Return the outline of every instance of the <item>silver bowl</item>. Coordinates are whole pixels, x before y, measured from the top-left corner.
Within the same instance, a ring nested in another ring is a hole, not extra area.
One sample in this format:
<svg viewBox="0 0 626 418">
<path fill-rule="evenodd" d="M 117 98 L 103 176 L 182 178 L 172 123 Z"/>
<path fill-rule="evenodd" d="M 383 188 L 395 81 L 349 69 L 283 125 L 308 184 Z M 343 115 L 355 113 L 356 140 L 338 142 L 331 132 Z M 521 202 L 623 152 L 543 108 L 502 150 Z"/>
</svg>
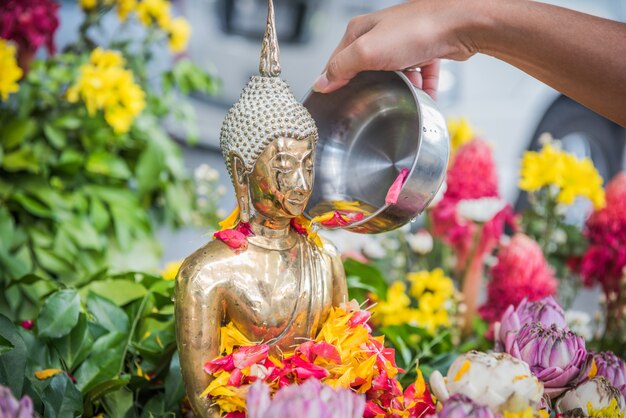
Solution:
<svg viewBox="0 0 626 418">
<path fill-rule="evenodd" d="M 402 72 L 362 72 L 346 86 L 335 92 L 328 94 L 309 92 L 303 102 L 317 123 L 320 137 L 317 147 L 315 169 L 316 176 L 311 197 L 304 214 L 310 218 L 333 210 L 336 201 L 358 201 L 365 214 L 363 219 L 340 228 L 359 233 L 380 233 L 398 228 L 413 220 L 427 207 L 443 183 L 448 162 L 450 144 L 445 119 L 427 94 L 413 86 Z M 387 193 L 403 168 L 410 170 L 396 204 L 385 204 Z"/>
</svg>

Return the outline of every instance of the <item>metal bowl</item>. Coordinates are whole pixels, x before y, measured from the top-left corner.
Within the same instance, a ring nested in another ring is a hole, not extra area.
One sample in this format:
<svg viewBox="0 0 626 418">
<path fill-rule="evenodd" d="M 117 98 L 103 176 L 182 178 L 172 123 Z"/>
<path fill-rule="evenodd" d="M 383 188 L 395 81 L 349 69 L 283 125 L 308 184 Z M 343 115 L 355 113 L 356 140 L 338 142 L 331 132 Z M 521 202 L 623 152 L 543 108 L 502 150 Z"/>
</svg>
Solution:
<svg viewBox="0 0 626 418">
<path fill-rule="evenodd" d="M 449 137 L 444 118 L 431 98 L 424 92 L 414 87 L 402 72 L 362 72 L 346 86 L 335 92 L 328 94 L 309 92 L 304 100 L 304 105 L 316 121 L 320 135 L 317 147 L 315 169 L 316 176 L 311 197 L 304 214 L 310 218 L 333 210 L 336 201 L 357 202 L 365 214 L 364 219 L 340 228 L 359 233 L 379 233 L 396 229 L 415 219 L 428 205 L 443 183 L 449 158 Z M 396 204 L 386 205 L 385 199 L 390 188 L 404 167 L 410 170 Z"/>
</svg>

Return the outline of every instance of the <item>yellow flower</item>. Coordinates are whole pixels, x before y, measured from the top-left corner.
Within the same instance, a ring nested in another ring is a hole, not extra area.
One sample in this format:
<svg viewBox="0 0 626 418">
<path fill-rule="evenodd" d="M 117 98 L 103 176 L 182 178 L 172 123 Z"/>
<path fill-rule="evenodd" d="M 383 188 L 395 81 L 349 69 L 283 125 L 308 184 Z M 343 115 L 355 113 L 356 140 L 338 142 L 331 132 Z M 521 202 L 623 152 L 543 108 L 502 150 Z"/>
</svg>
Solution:
<svg viewBox="0 0 626 418">
<path fill-rule="evenodd" d="M 616 399 L 617 398 L 613 398 L 610 403 L 609 406 L 596 410 L 590 401 L 587 406 L 588 412 L 588 416 L 591 418 L 624 418 L 624 412 L 620 408 Z"/>
<path fill-rule="evenodd" d="M 175 279 L 182 264 L 182 261 L 175 261 L 167 264 L 161 273 L 161 276 L 166 280 L 173 280 Z"/>
<path fill-rule="evenodd" d="M 138 18 L 143 25 L 150 26 L 156 23 L 161 29 L 167 30 L 171 23 L 170 4 L 168 0 L 142 0 L 137 6 L 136 10 Z"/>
<path fill-rule="evenodd" d="M 462 118 L 458 119 L 450 119 L 447 124 L 450 137 L 452 152 L 456 151 L 459 148 L 463 145 L 471 141 L 475 136 L 472 128 L 466 118 Z"/>
<path fill-rule="evenodd" d="M 228 217 L 218 223 L 219 227 L 220 225 L 221 230 L 232 229 L 236 227 L 239 222 L 240 213 L 240 209 L 237 205 L 236 207 L 231 213 Z"/>
<path fill-rule="evenodd" d="M 377 305 L 372 309 L 373 315 L 372 320 L 377 323 L 384 326 L 395 325 L 400 325 L 410 323 L 415 323 L 417 319 L 417 310 L 410 308 L 411 300 L 407 294 L 406 289 L 406 285 L 400 281 L 396 281 L 388 287 L 386 300 L 378 301 Z"/>
<path fill-rule="evenodd" d="M 120 20 L 124 21 L 128 18 L 129 14 L 135 10 L 137 6 L 136 0 L 117 0 L 117 14 Z"/>
<path fill-rule="evenodd" d="M 166 29 L 168 33 L 169 39 L 169 46 L 172 52 L 177 53 L 182 52 L 186 49 L 187 45 L 191 32 L 191 27 L 185 18 L 178 17 L 171 21 L 169 25 Z"/>
<path fill-rule="evenodd" d="M 535 411 L 531 408 L 533 407 L 529 407 L 523 411 L 517 412 L 511 412 L 505 411 L 502 418 L 548 418 L 549 414 L 544 410 Z"/>
<path fill-rule="evenodd" d="M 79 0 L 79 4 L 82 9 L 88 11 L 94 9 L 97 5 L 97 0 Z"/>
<path fill-rule="evenodd" d="M 23 74 L 22 69 L 18 66 L 16 58 L 16 50 L 15 46 L 0 38 L 0 100 L 7 100 L 9 95 L 18 91 L 19 89 L 19 84 L 17 83 L 21 78 Z"/>
<path fill-rule="evenodd" d="M 523 190 L 530 192 L 536 192 L 544 187 L 553 186 L 558 187 L 557 203 L 571 205 L 578 196 L 588 198 L 597 210 L 605 206 L 605 195 L 602 186 L 603 180 L 589 158 L 578 159 L 573 155 L 558 149 L 548 142 L 539 152 L 529 151 L 524 154 L 521 166 L 521 178 L 518 186 Z"/>
<path fill-rule="evenodd" d="M 117 134 L 128 132 L 135 119 L 143 110 L 145 106 L 145 94 L 139 85 L 135 84 L 132 72 L 124 68 L 125 60 L 119 52 L 105 50 L 98 48 L 91 53 L 89 62 L 81 66 L 78 79 L 75 84 L 68 89 L 67 96 L 68 101 L 75 103 L 80 99 L 84 102 L 90 116 L 94 115 L 99 110 L 103 111 L 105 120 Z"/>
</svg>

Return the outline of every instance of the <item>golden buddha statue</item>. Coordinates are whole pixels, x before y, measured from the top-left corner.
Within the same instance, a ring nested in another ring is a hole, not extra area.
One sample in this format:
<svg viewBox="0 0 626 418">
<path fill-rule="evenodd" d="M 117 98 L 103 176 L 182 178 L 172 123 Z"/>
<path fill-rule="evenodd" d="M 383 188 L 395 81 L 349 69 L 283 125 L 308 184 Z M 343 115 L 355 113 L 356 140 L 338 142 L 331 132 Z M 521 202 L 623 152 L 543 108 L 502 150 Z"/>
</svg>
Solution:
<svg viewBox="0 0 626 418">
<path fill-rule="evenodd" d="M 235 251 L 220 240 L 209 242 L 186 259 L 179 271 L 176 284 L 176 315 L 177 339 L 186 391 L 195 414 L 199 417 L 218 417 L 221 411 L 207 399 L 200 396 L 212 379 L 203 369 L 203 365 L 220 355 L 220 328 L 231 322 L 250 341 L 267 343 L 275 350 L 289 351 L 296 345 L 315 337 L 331 308 L 347 301 L 347 289 L 344 270 L 339 254 L 330 243 L 324 241 L 321 248 L 291 227 L 291 221 L 303 213 L 311 193 L 314 174 L 315 148 L 318 136 L 314 121 L 308 112 L 294 97 L 285 81 L 279 78 L 280 70 L 272 0 L 269 0 L 268 21 L 261 54 L 260 75 L 252 77 L 238 101 L 228 113 L 221 131 L 220 142 L 224 158 L 235 189 L 239 211 L 239 222 L 247 224 L 252 232 L 245 250 Z"/>
</svg>

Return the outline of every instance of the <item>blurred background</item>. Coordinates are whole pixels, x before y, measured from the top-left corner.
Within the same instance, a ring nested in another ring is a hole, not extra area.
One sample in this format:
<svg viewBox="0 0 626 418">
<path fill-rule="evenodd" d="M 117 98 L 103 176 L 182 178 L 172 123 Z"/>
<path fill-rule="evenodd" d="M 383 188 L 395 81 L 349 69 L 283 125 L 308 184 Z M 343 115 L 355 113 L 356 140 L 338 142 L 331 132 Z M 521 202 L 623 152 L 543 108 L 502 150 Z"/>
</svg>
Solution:
<svg viewBox="0 0 626 418">
<path fill-rule="evenodd" d="M 623 129 L 563 96 L 549 87 L 507 64 L 486 56 L 478 55 L 465 62 L 443 62 L 440 80 L 438 104 L 446 117 L 463 117 L 468 119 L 481 137 L 492 144 L 498 168 L 501 194 L 513 205 L 524 206 L 524 196 L 520 196 L 517 185 L 520 157 L 525 150 L 539 148 L 538 138 L 544 131 L 563 141 L 563 148 L 580 156 L 590 156 L 606 181 L 626 166 L 626 135 Z M 172 124 L 171 131 L 184 148 L 186 163 L 192 169 L 206 163 L 219 172 L 223 195 L 220 205 L 223 214 L 229 213 L 235 205 L 230 183 L 219 150 L 219 130 L 226 112 L 238 98 L 241 90 L 251 76 L 257 74 L 260 42 L 264 30 L 267 8 L 267 0 L 173 0 L 176 13 L 189 19 L 193 30 L 187 55 L 197 64 L 219 77 L 221 81 L 219 93 L 213 96 L 194 95 L 190 104 L 198 114 L 199 142 L 193 146 L 186 142 L 182 131 Z M 391 6 L 397 2 L 386 0 L 274 0 L 280 42 L 283 76 L 291 85 L 296 97 L 303 97 L 322 70 L 329 56 L 341 38 L 350 19 L 355 16 Z M 187 230 L 173 234 L 165 230 L 159 233 L 165 246 L 164 260 L 181 259 L 208 240 L 205 231 Z M 626 18 L 626 0 L 563 0 L 548 2 L 623 22 Z M 81 20 L 81 11 L 74 0 L 62 0 L 61 16 L 62 24 L 56 40 L 62 45 L 72 39 Z M 581 201 L 571 209 L 569 216 L 574 223 L 582 223 L 589 204 Z M 353 239 L 343 237 L 336 243 L 341 247 L 349 248 Z M 101 36 L 108 36 L 105 27 Z"/>
</svg>

